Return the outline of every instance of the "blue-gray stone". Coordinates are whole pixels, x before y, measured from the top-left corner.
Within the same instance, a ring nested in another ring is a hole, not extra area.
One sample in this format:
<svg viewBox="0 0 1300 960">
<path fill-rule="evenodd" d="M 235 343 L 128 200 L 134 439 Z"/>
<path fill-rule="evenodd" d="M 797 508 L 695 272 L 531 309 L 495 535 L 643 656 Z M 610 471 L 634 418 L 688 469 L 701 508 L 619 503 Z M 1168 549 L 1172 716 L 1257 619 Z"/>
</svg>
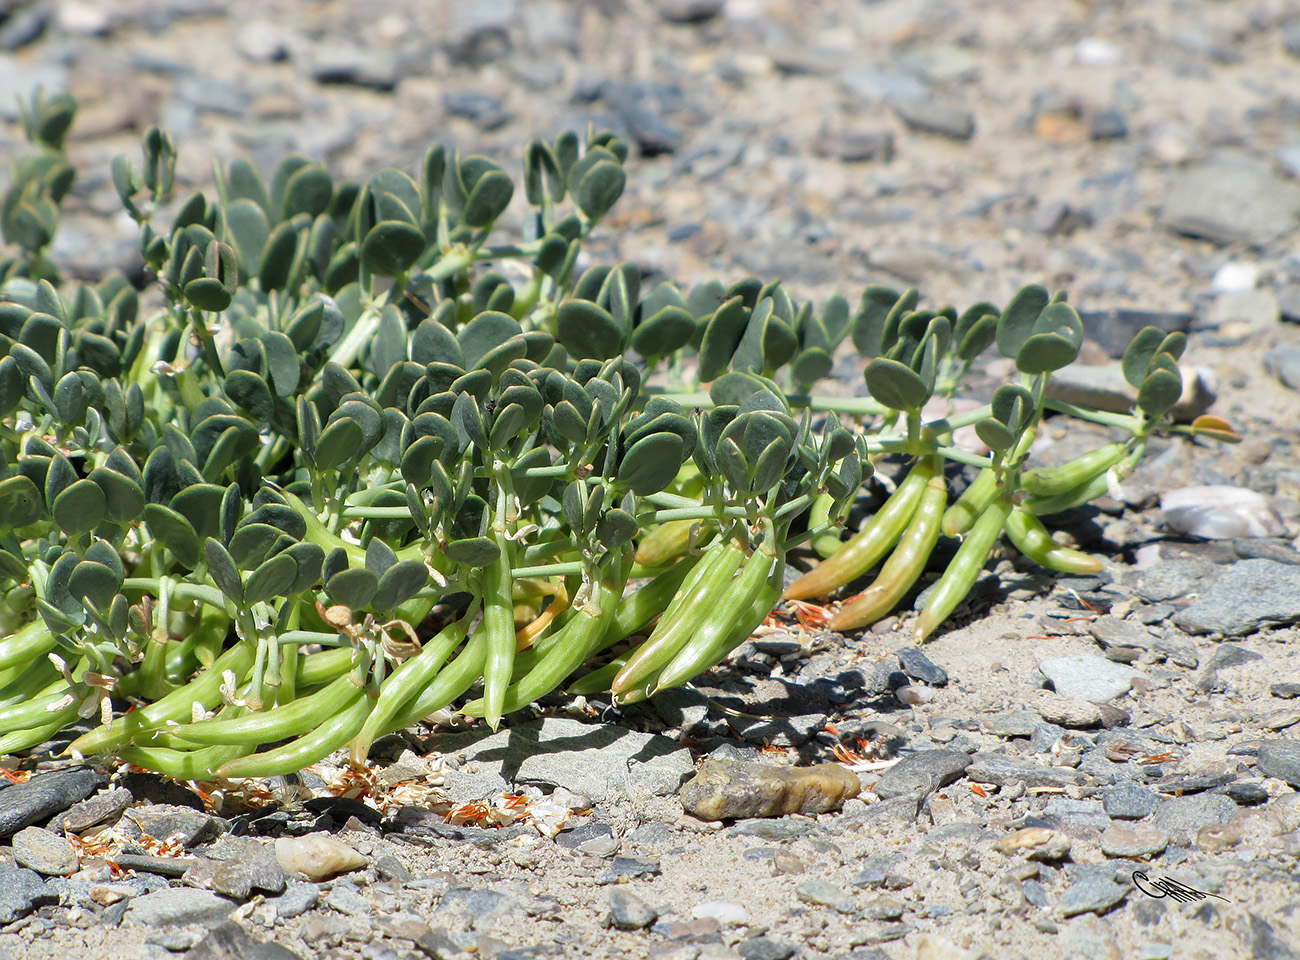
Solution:
<svg viewBox="0 0 1300 960">
<path fill-rule="evenodd" d="M 1130 783 L 1124 783 L 1101 791 L 1105 814 L 1115 819 L 1134 820 L 1142 819 L 1153 813 L 1160 804 L 1160 797 L 1153 791 L 1145 787 Z"/>
<path fill-rule="evenodd" d="M 319 901 L 319 887 L 314 883 L 289 879 L 284 893 L 277 897 L 271 898 L 267 901 L 275 906 L 277 916 L 282 919 L 290 919 L 301 915 L 316 906 Z"/>
<path fill-rule="evenodd" d="M 914 646 L 904 646 L 894 652 L 905 674 L 914 679 L 936 686 L 946 685 L 948 681 L 948 675 L 943 668 L 935 664 L 918 648 Z"/>
<path fill-rule="evenodd" d="M 1170 836 L 1172 842 L 1184 847 L 1194 841 L 1197 831 L 1206 826 L 1219 825 L 1228 821 L 1237 811 L 1237 805 L 1229 798 L 1223 795 L 1202 793 L 1189 796 L 1173 797 L 1164 800 L 1155 812 L 1152 823 Z"/>
<path fill-rule="evenodd" d="M 1300 740 L 1269 740 L 1260 744 L 1257 760 L 1257 765 L 1265 775 L 1283 780 L 1292 786 L 1300 790 Z"/>
<path fill-rule="evenodd" d="M 0 837 L 10 836 L 25 827 L 50 817 L 87 797 L 106 781 L 105 775 L 88 767 L 74 767 L 37 775 L 25 782 L 0 790 Z"/>
<path fill-rule="evenodd" d="M 0 924 L 6 924 L 25 916 L 38 907 L 56 904 L 60 901 L 57 887 L 46 881 L 34 871 L 13 865 L 0 865 Z"/>
<path fill-rule="evenodd" d="M 1300 622 L 1300 567 L 1262 559 L 1251 559 L 1233 564 L 1205 587 L 1194 601 L 1174 616 L 1174 623 L 1180 629 L 1190 634 L 1218 633 L 1228 636 L 1242 636 L 1252 633 L 1264 625 Z"/>
<path fill-rule="evenodd" d="M 611 890 L 609 898 L 610 906 L 608 917 L 609 925 L 621 930 L 630 930 L 643 929 L 653 924 L 658 917 L 658 911 L 644 901 L 625 886 L 620 885 Z"/>
<path fill-rule="evenodd" d="M 1064 868 L 1066 876 L 1065 888 L 1057 900 L 1057 907 L 1066 918 L 1087 912 L 1104 913 L 1125 898 L 1131 888 L 1128 884 L 1116 882 L 1116 868 L 1112 865 L 1081 865 L 1069 864 Z"/>
<path fill-rule="evenodd" d="M 1141 672 L 1129 666 L 1099 657 L 1060 657 L 1041 661 L 1038 666 L 1039 671 L 1051 681 L 1057 693 L 1068 696 L 1076 696 L 1095 704 L 1105 703 L 1128 692 L 1133 680 L 1144 676 Z"/>
<path fill-rule="evenodd" d="M 959 779 L 971 762 L 971 755 L 955 750 L 936 749 L 919 751 L 905 756 L 882 774 L 875 784 L 874 791 L 880 798 L 884 799 L 911 794 L 929 794 Z"/>
<path fill-rule="evenodd" d="M 252 937 L 236 922 L 228 921 L 215 928 L 191 947 L 185 955 L 186 960 L 284 960 L 301 960 L 301 956 L 279 943 L 262 941 Z"/>
<path fill-rule="evenodd" d="M 1293 228 L 1300 208 L 1300 188 L 1274 173 L 1268 163 L 1237 153 L 1226 153 L 1182 171 L 1174 181 L 1165 200 L 1160 217 L 1164 226 L 1174 232 L 1207 239 L 1219 244 L 1244 243 L 1260 247 Z"/>
<path fill-rule="evenodd" d="M 182 887 L 163 889 L 131 900 L 124 916 L 124 920 L 147 926 L 172 926 L 192 924 L 209 925 L 221 922 L 233 911 L 237 903 L 205 890 Z"/>
</svg>

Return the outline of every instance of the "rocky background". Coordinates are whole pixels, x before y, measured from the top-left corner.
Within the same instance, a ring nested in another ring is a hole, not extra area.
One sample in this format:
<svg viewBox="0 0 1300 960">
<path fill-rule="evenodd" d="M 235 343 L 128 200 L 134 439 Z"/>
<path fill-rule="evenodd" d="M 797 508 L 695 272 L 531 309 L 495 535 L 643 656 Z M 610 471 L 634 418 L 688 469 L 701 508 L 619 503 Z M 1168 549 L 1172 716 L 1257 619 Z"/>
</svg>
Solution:
<svg viewBox="0 0 1300 960">
<path fill-rule="evenodd" d="M 210 187 L 212 163 L 246 155 L 266 171 L 289 150 L 326 160 L 341 177 L 413 165 L 435 139 L 517 166 L 528 138 L 595 123 L 634 143 L 628 190 L 590 251 L 681 283 L 779 276 L 797 297 L 855 296 L 867 282 L 918 286 L 930 304 L 1004 301 L 1025 282 L 1069 289 L 1093 336 L 1073 389 L 1105 380 L 1133 330 L 1150 322 L 1187 331 L 1198 405 L 1230 419 L 1246 440 L 1236 447 L 1169 441 L 1113 496 L 1071 519 L 1070 534 L 1115 562 L 1102 577 L 1054 579 L 1003 559 L 957 623 L 918 653 L 895 617 L 856 637 L 791 626 L 745 645 L 728 667 L 637 711 L 580 700 L 490 737 L 478 731 L 392 739 L 391 763 L 363 784 L 324 764 L 297 786 L 269 784 L 254 813 L 152 777 L 9 758 L 19 783 L 0 792 L 0 957 L 195 958 L 652 956 L 664 960 L 1067 958 L 1300 957 L 1300 693 L 1297 415 L 1300 411 L 1300 4 L 1288 0 L 1104 2 L 909 0 L 481 0 L 473 3 L 268 0 L 0 0 L 0 150 L 23 151 L 14 98 L 36 85 L 74 91 L 82 105 L 68 149 L 84 174 L 70 200 L 55 256 L 75 277 L 140 271 L 135 235 L 108 182 L 109 162 L 156 122 L 177 139 L 184 188 Z M 783 788 L 781 764 L 841 760 L 861 776 L 860 795 L 844 800 L 842 774 L 810 785 L 834 810 L 816 815 L 706 820 L 729 789 L 753 812 Z M 1048 428 L 1038 451 L 1045 463 L 1097 444 L 1099 431 Z M 1135 870 L 1213 895 L 1184 902 L 1134 884 Z M 742 760 L 772 763 L 773 776 L 740 783 Z M 1167 495 L 1194 484 L 1239 488 L 1230 493 Z M 843 389 L 862 392 L 856 366 L 846 358 Z M 682 794 L 679 785 L 706 759 L 708 776 Z"/>
</svg>

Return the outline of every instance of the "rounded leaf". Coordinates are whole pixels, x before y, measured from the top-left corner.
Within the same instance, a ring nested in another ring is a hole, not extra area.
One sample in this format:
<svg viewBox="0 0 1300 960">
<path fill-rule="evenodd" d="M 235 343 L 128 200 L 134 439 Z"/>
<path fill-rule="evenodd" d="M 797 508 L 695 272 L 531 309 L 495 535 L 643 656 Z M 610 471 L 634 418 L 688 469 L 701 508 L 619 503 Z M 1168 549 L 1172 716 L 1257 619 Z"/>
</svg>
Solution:
<svg viewBox="0 0 1300 960">
<path fill-rule="evenodd" d="M 1045 288 L 1037 284 L 1024 287 L 1016 293 L 1003 311 L 998 321 L 995 337 L 999 351 L 1006 357 L 1016 358 L 1025 342 L 1034 333 L 1034 326 L 1040 314 L 1051 300 Z"/>
<path fill-rule="evenodd" d="M 325 585 L 325 590 L 334 603 L 346 606 L 353 610 L 358 610 L 367 606 L 375 595 L 379 586 L 379 578 L 372 572 L 364 568 L 357 567 L 343 570 L 328 579 Z"/>
<path fill-rule="evenodd" d="M 868 391 L 876 401 L 892 409 L 904 411 L 918 411 L 930 397 L 930 390 L 918 375 L 910 368 L 898 361 L 877 357 L 868 364 L 864 373 Z"/>
<path fill-rule="evenodd" d="M 389 611 L 410 599 L 428 584 L 429 576 L 428 572 L 423 563 L 415 560 L 403 560 L 393 564 L 380 576 L 377 590 L 371 601 L 372 607 L 377 611 Z"/>
<path fill-rule="evenodd" d="M 481 567 L 495 562 L 500 556 L 499 548 L 491 539 L 484 537 L 472 537 L 451 541 L 444 549 L 445 556 L 456 563 L 471 567 Z"/>
<path fill-rule="evenodd" d="M 380 276 L 394 277 L 409 270 L 424 252 L 426 248 L 426 239 L 423 232 L 414 224 L 393 220 L 386 220 L 378 223 L 367 233 L 359 251 L 361 262 L 366 269 Z"/>
<path fill-rule="evenodd" d="M 623 355 L 624 347 L 624 331 L 610 313 L 593 302 L 579 299 L 568 299 L 560 305 L 557 315 L 557 333 L 559 342 L 571 356 L 577 359 L 593 359 L 602 360 Z"/>
<path fill-rule="evenodd" d="M 619 485 L 630 489 L 640 497 L 664 490 L 676 477 L 687 454 L 681 437 L 674 433 L 662 432 L 644 437 L 633 444 L 625 453 L 618 469 L 616 481 Z"/>
<path fill-rule="evenodd" d="M 77 537 L 92 530 L 105 519 L 107 512 L 106 498 L 101 488 L 88 478 L 73 483 L 62 491 L 51 505 L 51 512 L 56 522 L 69 537 Z"/>
<path fill-rule="evenodd" d="M 0 481 L 0 528 L 19 528 L 34 522 L 40 518 L 43 508 L 43 502 L 40 492 L 33 481 L 25 475 L 19 474 Z"/>
</svg>

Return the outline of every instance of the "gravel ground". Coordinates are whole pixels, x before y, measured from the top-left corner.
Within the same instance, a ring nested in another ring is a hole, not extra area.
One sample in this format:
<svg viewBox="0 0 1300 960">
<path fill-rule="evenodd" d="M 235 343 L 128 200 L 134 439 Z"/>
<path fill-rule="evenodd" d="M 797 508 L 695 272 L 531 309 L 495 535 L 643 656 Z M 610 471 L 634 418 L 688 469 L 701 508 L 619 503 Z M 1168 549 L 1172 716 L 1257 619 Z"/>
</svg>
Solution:
<svg viewBox="0 0 1300 960">
<path fill-rule="evenodd" d="M 1114 561 L 1102 577 L 1050 579 L 1007 558 L 966 612 L 916 656 L 895 617 L 859 637 L 791 629 L 751 641 L 728 666 L 646 708 L 615 713 L 595 699 L 485 741 L 475 732 L 393 741 L 405 786 L 385 812 L 323 797 L 257 818 L 214 821 L 194 795 L 142 778 L 111 784 L 87 771 L 1 790 L 0 950 L 15 958 L 80 957 L 462 957 L 851 958 L 855 959 L 1300 957 L 1300 708 L 1300 566 L 1300 465 L 1293 426 L 1300 411 L 1300 106 L 1300 4 L 1288 1 L 1118 3 L 748 0 L 498 0 L 376 4 L 186 0 L 0 1 L 0 111 L 13 120 L 13 94 L 38 83 L 75 92 L 83 103 L 69 151 L 85 174 L 69 203 L 56 257 L 78 276 L 138 267 L 131 224 L 117 215 L 107 164 L 156 122 L 176 136 L 187 185 L 208 187 L 211 160 L 248 156 L 264 168 L 296 149 L 356 178 L 385 165 L 410 168 L 434 138 L 517 165 L 528 138 L 595 122 L 636 143 L 627 192 L 591 249 L 683 283 L 779 276 L 798 298 L 855 297 L 865 283 L 916 284 L 930 303 L 1003 301 L 1025 282 L 1069 289 L 1096 343 L 1084 353 L 1101 370 L 1148 317 L 1191 332 L 1185 361 L 1247 441 L 1231 448 L 1177 441 L 1161 446 L 1133 479 L 1069 526 L 1078 541 Z M 678 786 L 701 759 L 830 762 L 836 745 L 855 763 L 864 789 L 835 812 L 714 824 L 684 816 Z M 80 859 L 53 830 L 22 830 L 92 793 L 100 815 L 141 832 L 188 837 L 189 886 L 173 886 L 147 857 L 119 878 L 88 847 Z M 436 812 L 508 792 L 535 802 L 530 816 L 499 830 L 449 826 Z M 1236 511 L 1216 492 L 1200 513 L 1161 516 L 1158 496 L 1191 484 L 1234 485 L 1259 494 Z M 256 836 L 281 835 L 280 864 L 305 856 L 322 882 L 290 880 L 264 847 L 209 832 L 233 825 Z M 1061 427 L 1040 440 L 1044 463 L 1099 438 Z M 295 853 L 288 837 L 324 832 L 348 849 Z M 1138 879 L 1135 870 L 1212 895 L 1181 901 Z M 6 153 L 21 149 L 12 123 L 0 133 Z M 1185 537 L 1213 520 L 1218 539 Z"/>
</svg>

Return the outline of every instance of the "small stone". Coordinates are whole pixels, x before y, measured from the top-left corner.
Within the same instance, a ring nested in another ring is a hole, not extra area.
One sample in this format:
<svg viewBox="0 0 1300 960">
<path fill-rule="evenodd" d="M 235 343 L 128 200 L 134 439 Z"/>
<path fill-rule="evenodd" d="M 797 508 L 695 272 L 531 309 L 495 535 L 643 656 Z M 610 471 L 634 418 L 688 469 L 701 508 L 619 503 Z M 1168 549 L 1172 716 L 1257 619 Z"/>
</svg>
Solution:
<svg viewBox="0 0 1300 960">
<path fill-rule="evenodd" d="M 216 838 L 225 831 L 225 823 L 219 818 L 187 806 L 162 803 L 157 803 L 139 807 L 132 811 L 131 817 L 146 834 L 162 840 L 179 838 L 187 849 Z"/>
<path fill-rule="evenodd" d="M 625 887 L 616 885 L 609 894 L 610 910 L 607 919 L 607 924 L 621 930 L 634 930 L 649 927 L 658 917 L 658 911 L 649 905 Z"/>
<path fill-rule="evenodd" d="M 736 949 L 744 960 L 789 960 L 794 957 L 798 949 L 794 944 L 764 936 L 760 936 L 743 941 L 736 945 Z"/>
<path fill-rule="evenodd" d="M 1266 802 L 1269 796 L 1268 792 L 1262 783 L 1245 781 L 1238 781 L 1228 785 L 1225 792 L 1234 802 L 1244 805 L 1252 805 Z"/>
<path fill-rule="evenodd" d="M 945 686 L 948 682 L 948 675 L 943 668 L 935 664 L 918 648 L 914 646 L 904 646 L 894 652 L 905 674 L 912 678 L 934 686 Z"/>
<path fill-rule="evenodd" d="M 1109 817 L 1117 819 L 1134 820 L 1142 819 L 1153 813 L 1160 803 L 1160 797 L 1153 791 L 1136 784 L 1126 783 L 1102 790 L 1102 798 L 1105 812 Z"/>
<path fill-rule="evenodd" d="M 906 909 L 902 903 L 889 897 L 878 897 L 867 901 L 861 905 L 859 909 L 862 917 L 869 920 L 897 920 L 902 917 Z"/>
<path fill-rule="evenodd" d="M 185 953 L 185 960 L 301 960 L 300 955 L 275 942 L 262 941 L 252 937 L 237 922 L 227 921 L 212 930 Z"/>
<path fill-rule="evenodd" d="M 1153 825 L 1167 833 L 1174 844 L 1189 845 L 1202 827 L 1226 823 L 1237 811 L 1237 805 L 1227 796 L 1213 794 L 1196 794 L 1191 796 L 1173 797 L 1164 800 L 1156 811 L 1152 821 Z"/>
<path fill-rule="evenodd" d="M 661 869 L 658 860 L 648 859 L 644 860 L 627 857 L 616 857 L 611 861 L 609 866 L 597 874 L 596 882 L 600 884 L 616 883 L 625 878 L 629 879 L 643 877 L 660 875 Z"/>
<path fill-rule="evenodd" d="M 276 855 L 268 845 L 255 841 L 249 841 L 239 855 L 223 862 L 217 869 L 213 877 L 212 888 L 215 892 L 237 899 L 246 899 L 254 889 L 274 896 L 283 893 L 286 888 L 286 877 Z"/>
<path fill-rule="evenodd" d="M 805 864 L 800 858 L 784 850 L 777 850 L 771 855 L 775 874 L 785 874 L 789 875 L 800 874 L 805 871 Z"/>
<path fill-rule="evenodd" d="M 1102 914 L 1121 901 L 1129 893 L 1130 886 L 1116 882 L 1116 867 L 1108 865 L 1070 865 L 1065 866 L 1067 887 L 1057 900 L 1057 907 L 1065 918 L 1088 912 Z"/>
<path fill-rule="evenodd" d="M 975 133 L 975 117 L 971 111 L 959 105 L 928 96 L 923 98 L 895 98 L 889 103 L 894 112 L 909 128 L 958 140 L 969 140 Z"/>
<path fill-rule="evenodd" d="M 971 762 L 970 756 L 964 752 L 951 750 L 924 750 L 905 756 L 883 773 L 872 789 L 880 797 L 884 799 L 916 793 L 929 794 L 959 779 Z"/>
<path fill-rule="evenodd" d="M 1293 623 L 1300 619 L 1300 568 L 1263 559 L 1252 559 L 1234 563 L 1202 589 L 1198 597 L 1174 616 L 1174 625 L 1184 632 L 1193 634 L 1220 633 L 1229 636 L 1244 636 L 1267 624 Z"/>
<path fill-rule="evenodd" d="M 355 849 L 327 834 L 317 833 L 299 837 L 283 838 L 275 840 L 275 858 L 285 872 L 308 880 L 319 881 L 344 873 L 364 868 L 369 860 Z"/>
<path fill-rule="evenodd" d="M 1070 729 L 1086 729 L 1099 726 L 1102 720 L 1101 713 L 1096 705 L 1080 697 L 1063 695 L 1043 690 L 1033 697 L 1033 705 L 1045 721 Z"/>
<path fill-rule="evenodd" d="M 78 855 L 68 840 L 40 827 L 25 827 L 12 837 L 14 859 L 21 866 L 26 867 L 46 876 L 69 876 L 77 871 L 79 864 Z"/>
<path fill-rule="evenodd" d="M 444 105 L 449 114 L 471 120 L 480 128 L 486 131 L 495 130 L 505 125 L 510 120 L 510 114 L 499 99 L 479 91 L 452 92 L 448 91 L 443 96 Z"/>
<path fill-rule="evenodd" d="M 750 918 L 750 913 L 744 905 L 735 902 L 720 900 L 714 900 L 697 904 L 691 910 L 691 916 L 695 919 L 712 919 L 722 926 L 736 925 L 748 923 Z"/>
<path fill-rule="evenodd" d="M 1244 537 L 1277 537 L 1285 532 L 1284 525 L 1264 496 L 1247 488 L 1225 485 L 1183 487 L 1161 494 L 1161 516 L 1168 527 L 1178 533 L 1208 539 L 1234 539 Z"/>
<path fill-rule="evenodd" d="M 796 897 L 802 902 L 819 905 L 835 907 L 848 901 L 851 895 L 844 889 L 828 881 L 820 879 L 811 879 L 802 882 L 796 886 Z"/>
<path fill-rule="evenodd" d="M 87 767 L 74 767 L 37 775 L 24 782 L 0 790 L 0 838 L 7 837 L 27 826 L 46 819 L 87 797 L 106 781 L 105 775 Z"/>
<path fill-rule="evenodd" d="M 385 854 L 374 861 L 373 866 L 378 876 L 384 879 L 394 880 L 400 883 L 405 883 L 415 879 L 415 874 L 393 855 Z"/>
<path fill-rule="evenodd" d="M 1161 214 L 1162 223 L 1170 230 L 1224 244 L 1244 242 L 1253 246 L 1262 246 L 1293 228 L 1300 205 L 1300 189 L 1273 172 L 1267 163 L 1237 154 L 1219 157 L 1194 165 L 1178 175 L 1165 200 Z"/>
<path fill-rule="evenodd" d="M 1041 719 L 1035 712 L 1028 710 L 1020 710 L 1011 712 L 982 717 L 979 720 L 981 727 L 989 734 L 1006 738 L 1015 737 L 1031 737 L 1042 723 Z"/>
<path fill-rule="evenodd" d="M 1095 704 L 1105 703 L 1127 692 L 1135 678 L 1143 677 L 1142 672 L 1126 665 L 1113 662 L 1101 657 L 1062 657 L 1039 661 L 1038 670 L 1051 681 L 1057 693 L 1067 696 L 1078 697 Z"/>
<path fill-rule="evenodd" d="M 371 914 L 373 907 L 372 903 L 354 887 L 345 883 L 338 883 L 332 887 L 324 899 L 325 905 L 347 916 L 358 916 Z"/>
<path fill-rule="evenodd" d="M 839 809 L 845 800 L 857 796 L 862 787 L 858 776 L 837 763 L 798 768 L 786 768 L 745 761 L 707 760 L 700 768 L 696 776 L 681 789 L 681 800 L 687 812 L 703 820 L 782 816 L 789 813 L 812 815 Z"/>
<path fill-rule="evenodd" d="M 1300 710 L 1293 709 L 1272 712 L 1263 719 L 1263 725 L 1272 730 L 1280 730 L 1288 728 L 1300 722 Z"/>
<path fill-rule="evenodd" d="M 1275 697 L 1282 699 L 1294 699 L 1300 696 L 1300 683 L 1290 682 L 1273 683 L 1270 687 L 1270 694 Z"/>
<path fill-rule="evenodd" d="M 64 831 L 78 833 L 97 825 L 115 823 L 135 800 L 130 791 L 122 788 L 114 788 L 77 803 L 50 822 L 49 829 L 57 833 Z"/>
<path fill-rule="evenodd" d="M 1074 769 L 1058 767 L 1049 767 L 1034 762 L 996 753 L 977 753 L 971 758 L 971 762 L 966 771 L 966 776 L 973 781 L 981 783 L 991 783 L 1002 786 L 1018 780 L 1026 787 L 1045 787 L 1065 786 L 1083 783 L 1087 777 Z"/>
<path fill-rule="evenodd" d="M 278 918 L 289 919 L 300 916 L 315 907 L 319 901 L 319 889 L 315 883 L 289 880 L 283 894 L 268 901 L 274 905 Z"/>
<path fill-rule="evenodd" d="M 172 926 L 192 924 L 209 924 L 224 920 L 236 906 L 234 902 L 205 890 L 181 887 L 163 889 L 134 898 L 129 903 L 124 916 L 125 920 L 147 926 Z"/>
<path fill-rule="evenodd" d="M 1300 789 L 1300 740 L 1267 740 L 1260 744 L 1256 764 L 1265 775 L 1283 780 L 1293 787 Z"/>
<path fill-rule="evenodd" d="M 9 864 L 0 864 L 0 924 L 7 924 L 27 915 L 39 907 L 58 904 L 60 899 L 58 888 L 46 881 L 35 871 Z"/>
<path fill-rule="evenodd" d="M 725 0 L 655 0 L 655 5 L 661 17 L 668 22 L 689 24 L 703 22 L 719 16 L 723 11 L 726 4 Z"/>
<path fill-rule="evenodd" d="M 1021 853 L 1028 859 L 1043 861 L 1059 860 L 1068 854 L 1071 847 L 1071 841 L 1069 836 L 1059 831 L 1043 827 L 1026 827 L 1008 835 L 997 842 L 996 848 L 1005 855 Z"/>
<path fill-rule="evenodd" d="M 358 45 L 335 43 L 316 48 L 311 55 L 311 73 L 314 80 L 321 84 L 347 84 L 382 91 L 392 91 L 399 80 L 396 63 L 392 57 L 376 49 L 372 50 Z"/>
<path fill-rule="evenodd" d="M 1107 856 L 1140 859 L 1148 858 L 1162 853 L 1168 845 L 1169 837 L 1162 831 L 1150 825 L 1142 824 L 1131 826 L 1120 824 L 1113 824 L 1102 834 L 1101 841 L 1102 850 Z"/>
<path fill-rule="evenodd" d="M 840 130 L 823 132 L 815 146 L 818 153 L 836 158 L 846 163 L 852 163 L 876 160 L 887 162 L 893 158 L 895 150 L 895 135 L 889 130 Z"/>
</svg>

